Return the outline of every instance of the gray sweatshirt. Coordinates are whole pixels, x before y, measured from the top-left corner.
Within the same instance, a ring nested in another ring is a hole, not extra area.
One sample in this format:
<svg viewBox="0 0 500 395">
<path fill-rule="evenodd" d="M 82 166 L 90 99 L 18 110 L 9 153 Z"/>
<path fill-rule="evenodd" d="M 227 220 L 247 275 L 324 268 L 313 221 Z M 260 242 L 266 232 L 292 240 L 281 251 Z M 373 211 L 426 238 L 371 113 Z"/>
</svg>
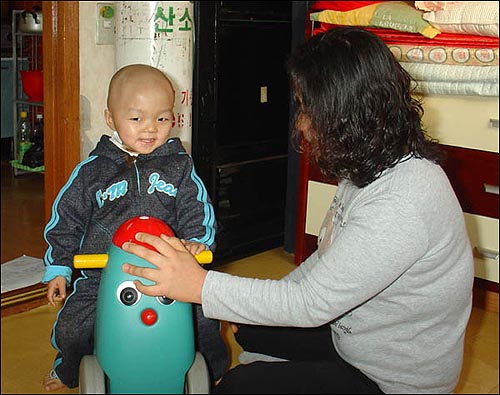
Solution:
<svg viewBox="0 0 500 395">
<path fill-rule="evenodd" d="M 277 326 L 315 327 L 330 321 L 333 341 L 339 355 L 373 379 L 385 393 L 451 393 L 458 382 L 462 364 L 465 331 L 472 306 L 473 258 L 461 208 L 443 169 L 427 160 L 406 157 L 366 187 L 359 188 L 346 181 L 341 181 L 323 223 L 318 240 L 318 250 L 292 272 L 280 280 L 262 280 L 238 277 L 214 271 L 208 273 L 202 291 L 202 303 L 205 316 L 241 323 Z"/>
</svg>

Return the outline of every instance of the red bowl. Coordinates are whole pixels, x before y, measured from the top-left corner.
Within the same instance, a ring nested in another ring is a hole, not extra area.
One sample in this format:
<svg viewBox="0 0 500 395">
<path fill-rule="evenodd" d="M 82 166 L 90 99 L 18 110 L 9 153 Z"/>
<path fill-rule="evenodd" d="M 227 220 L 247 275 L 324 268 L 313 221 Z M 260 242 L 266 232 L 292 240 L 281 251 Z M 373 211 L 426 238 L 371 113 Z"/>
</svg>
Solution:
<svg viewBox="0 0 500 395">
<path fill-rule="evenodd" d="M 28 100 L 32 102 L 43 102 L 43 70 L 29 70 L 27 71 L 20 71 L 23 91 L 28 96 Z"/>
</svg>

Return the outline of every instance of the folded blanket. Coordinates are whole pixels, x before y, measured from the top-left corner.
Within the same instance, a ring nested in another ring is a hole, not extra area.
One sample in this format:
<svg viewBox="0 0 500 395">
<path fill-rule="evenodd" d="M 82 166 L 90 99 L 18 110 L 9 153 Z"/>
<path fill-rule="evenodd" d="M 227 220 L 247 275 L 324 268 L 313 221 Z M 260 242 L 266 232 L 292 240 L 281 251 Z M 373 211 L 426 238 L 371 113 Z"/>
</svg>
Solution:
<svg viewBox="0 0 500 395">
<path fill-rule="evenodd" d="M 499 83 L 499 70 L 498 66 L 491 66 L 487 67 L 475 66 L 451 65 L 399 62 L 416 80 L 467 82 L 488 82 Z"/>
<path fill-rule="evenodd" d="M 431 64 L 404 62 L 399 62 L 402 66 L 417 82 L 416 92 L 435 94 L 466 95 L 498 96 L 499 70 L 498 66 L 470 66 Z"/>
<path fill-rule="evenodd" d="M 499 97 L 499 88 L 498 83 L 465 82 L 450 82 L 418 81 L 415 90 L 415 92 L 426 95 L 449 95 L 472 96 L 484 96 Z"/>
<path fill-rule="evenodd" d="M 410 44 L 387 44 L 393 54 L 398 61 L 435 64 L 460 65 L 483 66 L 498 66 L 499 48 L 470 48 L 450 46 L 429 46 Z"/>
</svg>

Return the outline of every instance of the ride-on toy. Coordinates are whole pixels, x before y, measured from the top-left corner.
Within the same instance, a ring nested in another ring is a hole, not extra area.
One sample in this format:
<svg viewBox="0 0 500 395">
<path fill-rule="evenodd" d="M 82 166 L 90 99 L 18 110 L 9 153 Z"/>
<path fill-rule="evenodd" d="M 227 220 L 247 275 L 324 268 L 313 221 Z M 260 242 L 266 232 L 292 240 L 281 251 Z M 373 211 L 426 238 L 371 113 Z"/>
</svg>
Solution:
<svg viewBox="0 0 500 395">
<path fill-rule="evenodd" d="M 124 263 L 130 263 L 138 266 L 155 267 L 150 263 L 121 249 L 124 242 L 131 241 L 154 250 L 152 246 L 140 242 L 134 239 L 137 232 L 145 232 L 157 235 L 163 234 L 175 236 L 170 227 L 162 221 L 153 217 L 142 216 L 132 218 L 122 224 L 115 233 L 107 254 L 75 255 L 74 260 L 74 267 L 78 269 L 103 268 L 98 292 L 94 338 L 94 355 L 87 355 L 82 358 L 79 371 L 79 383 L 80 393 L 179 393 L 208 393 L 210 388 L 210 378 L 204 358 L 194 347 L 193 309 L 191 304 L 181 302 L 164 297 L 151 297 L 140 293 L 132 281 L 138 278 L 125 273 L 120 269 Z M 196 257 L 199 263 L 210 263 L 212 259 L 211 251 L 204 251 Z M 144 279 L 139 280 L 148 285 L 153 283 Z"/>
</svg>

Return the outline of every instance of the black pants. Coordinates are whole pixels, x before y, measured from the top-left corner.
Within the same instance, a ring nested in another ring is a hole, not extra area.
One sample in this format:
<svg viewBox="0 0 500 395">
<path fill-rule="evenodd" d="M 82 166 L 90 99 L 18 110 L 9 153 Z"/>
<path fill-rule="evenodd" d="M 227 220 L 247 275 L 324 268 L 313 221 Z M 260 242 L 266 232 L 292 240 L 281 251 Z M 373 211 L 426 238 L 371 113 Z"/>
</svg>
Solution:
<svg viewBox="0 0 500 395">
<path fill-rule="evenodd" d="M 260 353 L 290 360 L 285 362 L 254 362 L 247 365 L 240 365 L 234 368 L 224 375 L 218 386 L 214 389 L 213 393 L 240 394 L 319 394 L 323 393 L 334 394 L 338 393 L 345 394 L 378 394 L 382 393 L 377 385 L 360 371 L 346 362 L 337 354 L 332 343 L 330 326 L 326 325 L 316 328 L 293 328 L 250 326 L 241 326 L 235 337 L 237 341 L 245 351 Z"/>
</svg>

